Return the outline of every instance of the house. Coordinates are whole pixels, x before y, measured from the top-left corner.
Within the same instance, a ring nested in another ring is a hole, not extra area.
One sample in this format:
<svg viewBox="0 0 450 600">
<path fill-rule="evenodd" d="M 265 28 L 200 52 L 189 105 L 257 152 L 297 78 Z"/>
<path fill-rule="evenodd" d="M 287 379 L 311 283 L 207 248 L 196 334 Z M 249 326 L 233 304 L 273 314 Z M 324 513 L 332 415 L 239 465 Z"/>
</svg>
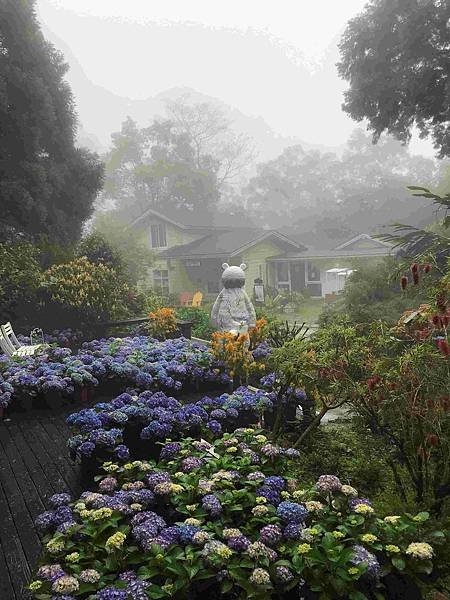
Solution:
<svg viewBox="0 0 450 600">
<path fill-rule="evenodd" d="M 148 209 L 132 223 L 132 227 L 138 227 L 148 232 L 149 246 L 156 251 L 157 257 L 147 284 L 161 292 L 178 295 L 184 292 L 202 291 L 206 295 L 216 295 L 221 289 L 222 263 L 247 264 L 246 290 L 252 296 L 255 279 L 262 280 L 266 288 L 300 292 L 307 289 L 312 296 L 322 297 L 342 290 L 346 279 L 360 259 L 377 260 L 392 253 L 392 247 L 366 234 L 361 234 L 331 249 L 313 250 L 278 231 L 247 227 L 198 225 L 198 220 L 181 213 L 169 216 L 153 209 Z"/>
</svg>

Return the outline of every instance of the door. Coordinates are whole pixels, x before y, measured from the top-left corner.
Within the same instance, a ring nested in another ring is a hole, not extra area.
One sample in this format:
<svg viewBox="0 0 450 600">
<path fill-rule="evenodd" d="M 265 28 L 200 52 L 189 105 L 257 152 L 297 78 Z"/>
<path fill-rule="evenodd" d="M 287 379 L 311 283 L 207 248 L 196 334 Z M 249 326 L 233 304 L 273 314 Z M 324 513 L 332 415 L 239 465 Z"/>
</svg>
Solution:
<svg viewBox="0 0 450 600">
<path fill-rule="evenodd" d="M 302 260 L 297 262 L 293 262 L 290 264 L 291 276 L 291 291 L 300 291 L 305 288 L 305 264 Z"/>
</svg>

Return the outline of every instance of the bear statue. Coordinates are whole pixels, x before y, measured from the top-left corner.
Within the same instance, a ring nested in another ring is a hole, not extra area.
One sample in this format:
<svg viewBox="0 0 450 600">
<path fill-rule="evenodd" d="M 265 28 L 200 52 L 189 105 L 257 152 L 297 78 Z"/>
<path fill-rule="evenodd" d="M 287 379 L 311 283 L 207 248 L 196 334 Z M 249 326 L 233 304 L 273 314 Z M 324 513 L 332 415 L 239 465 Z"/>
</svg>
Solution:
<svg viewBox="0 0 450 600">
<path fill-rule="evenodd" d="M 211 314 L 211 319 L 214 325 L 222 331 L 227 331 L 236 335 L 247 333 L 248 329 L 254 327 L 256 322 L 256 314 L 253 305 L 244 288 L 245 282 L 245 269 L 247 268 L 244 263 L 239 266 L 229 266 L 226 262 L 222 266 L 223 270 L 222 277 L 223 289 L 219 294 L 213 306 Z"/>
</svg>

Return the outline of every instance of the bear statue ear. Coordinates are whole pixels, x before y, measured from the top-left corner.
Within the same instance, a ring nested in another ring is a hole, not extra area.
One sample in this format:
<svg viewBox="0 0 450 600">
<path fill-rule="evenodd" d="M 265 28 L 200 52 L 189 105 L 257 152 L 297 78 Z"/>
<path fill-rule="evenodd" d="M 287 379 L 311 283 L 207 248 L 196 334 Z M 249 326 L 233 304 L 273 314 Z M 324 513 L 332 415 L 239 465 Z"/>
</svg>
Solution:
<svg viewBox="0 0 450 600">
<path fill-rule="evenodd" d="M 227 263 L 223 263 L 222 265 L 222 269 L 225 270 L 229 268 L 229 264 Z"/>
<path fill-rule="evenodd" d="M 243 262 L 240 266 L 240 267 L 244 272 L 247 268 L 247 265 L 244 263 Z"/>
</svg>

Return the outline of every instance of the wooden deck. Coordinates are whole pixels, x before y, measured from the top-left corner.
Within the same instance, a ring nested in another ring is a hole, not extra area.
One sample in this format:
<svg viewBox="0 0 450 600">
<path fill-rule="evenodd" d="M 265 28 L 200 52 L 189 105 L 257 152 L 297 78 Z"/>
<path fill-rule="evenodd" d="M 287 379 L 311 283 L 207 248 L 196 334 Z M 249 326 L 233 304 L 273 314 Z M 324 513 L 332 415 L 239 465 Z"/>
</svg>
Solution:
<svg viewBox="0 0 450 600">
<path fill-rule="evenodd" d="M 66 415 L 80 408 L 72 404 L 58 411 L 46 410 L 12 414 L 11 421 L 0 422 L 0 600 L 20 600 L 29 597 L 23 587 L 29 580 L 41 550 L 40 540 L 33 526 L 35 517 L 49 508 L 48 498 L 54 493 L 67 492 L 76 497 L 81 491 L 81 479 L 79 467 L 70 460 L 66 443 L 70 433 L 65 421 Z"/>
</svg>

